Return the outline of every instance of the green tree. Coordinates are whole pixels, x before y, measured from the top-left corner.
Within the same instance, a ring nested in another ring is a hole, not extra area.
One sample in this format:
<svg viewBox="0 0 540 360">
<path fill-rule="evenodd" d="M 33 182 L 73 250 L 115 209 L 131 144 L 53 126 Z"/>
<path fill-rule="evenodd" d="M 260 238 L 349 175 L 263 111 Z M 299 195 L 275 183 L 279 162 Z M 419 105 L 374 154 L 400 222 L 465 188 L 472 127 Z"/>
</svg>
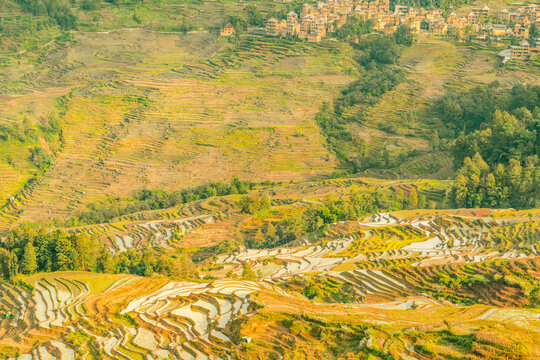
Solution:
<svg viewBox="0 0 540 360">
<path fill-rule="evenodd" d="M 87 234 L 72 234 L 70 236 L 70 240 L 73 245 L 73 270 L 83 270 L 87 271 L 92 270 L 99 255 L 99 252 L 102 245 L 98 239 L 94 236 L 90 236 Z"/>
<path fill-rule="evenodd" d="M 10 281 L 17 275 L 18 271 L 17 257 L 14 252 L 4 249 L 0 248 L 0 273 L 4 279 Z"/>
<path fill-rule="evenodd" d="M 529 29 L 529 37 L 531 40 L 535 40 L 536 39 L 540 36 L 540 32 L 538 26 L 536 22 L 532 22 L 532 23 Z"/>
<path fill-rule="evenodd" d="M 254 280 L 256 279 L 256 275 L 254 271 L 252 269 L 250 264 L 249 263 L 245 263 L 243 267 L 242 275 L 242 279 L 247 280 Z"/>
<path fill-rule="evenodd" d="M 540 308 L 540 287 L 537 287 L 530 291 L 529 297 L 531 304 L 532 307 L 536 308 Z"/>
<path fill-rule="evenodd" d="M 191 259 L 188 255 L 184 254 L 180 254 L 175 262 L 176 266 L 176 270 L 174 276 L 184 279 L 192 279 L 197 277 L 197 272 L 196 267 Z"/>
<path fill-rule="evenodd" d="M 408 25 L 403 25 L 399 26 L 397 30 L 394 34 L 394 38 L 396 43 L 401 45 L 410 46 L 412 45 L 413 41 L 413 36 Z"/>
<path fill-rule="evenodd" d="M 53 266 L 54 242 L 54 233 L 46 231 L 48 229 L 41 229 L 37 235 L 34 240 L 34 244 L 36 251 L 37 258 L 38 270 L 46 272 L 51 271 Z"/>
<path fill-rule="evenodd" d="M 67 270 L 72 270 L 74 265 L 73 260 L 74 257 L 73 254 L 74 253 L 72 244 L 70 240 L 66 234 L 62 232 L 58 232 L 55 245 L 55 261 L 54 265 L 56 270 L 62 271 Z"/>
<path fill-rule="evenodd" d="M 52 157 L 42 148 L 43 147 L 37 146 L 30 149 L 30 159 L 33 164 L 39 169 L 42 169 L 48 165 L 52 162 Z"/>
<path fill-rule="evenodd" d="M 247 6 L 243 9 L 243 10 L 247 17 L 248 21 L 249 24 L 255 26 L 261 26 L 263 23 L 263 18 L 260 12 L 256 6 L 251 4 Z"/>
<path fill-rule="evenodd" d="M 410 208 L 414 208 L 413 209 L 417 208 L 418 204 L 418 195 L 417 190 L 413 187 L 410 191 L 409 193 L 408 200 Z"/>
<path fill-rule="evenodd" d="M 242 197 L 240 201 L 240 206 L 243 213 L 253 214 L 262 210 L 267 210 L 271 208 L 271 201 L 268 195 L 266 194 L 262 196 L 251 196 L 247 195 Z"/>
<path fill-rule="evenodd" d="M 28 241 L 24 249 L 23 255 L 21 261 L 21 265 L 20 269 L 22 273 L 29 274 L 34 273 L 37 269 L 37 259 L 34 247 L 31 241 Z"/>
</svg>

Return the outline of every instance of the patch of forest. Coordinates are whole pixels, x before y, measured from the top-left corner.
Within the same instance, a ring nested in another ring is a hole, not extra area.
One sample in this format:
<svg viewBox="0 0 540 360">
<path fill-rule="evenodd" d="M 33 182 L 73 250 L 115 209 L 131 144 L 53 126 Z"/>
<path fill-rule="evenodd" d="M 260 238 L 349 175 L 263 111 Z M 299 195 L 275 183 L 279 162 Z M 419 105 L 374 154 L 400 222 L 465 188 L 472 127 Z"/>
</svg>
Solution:
<svg viewBox="0 0 540 360">
<path fill-rule="evenodd" d="M 540 174 L 539 161 L 540 139 L 540 86 L 518 85 L 508 90 L 504 89 L 496 82 L 489 85 L 475 87 L 469 90 L 450 92 L 440 100 L 439 107 L 440 114 L 450 130 L 448 135 L 454 138 L 451 150 L 456 167 L 460 166 L 452 193 L 452 198 L 458 207 L 493 207 L 534 208 L 540 206 Z"/>
</svg>

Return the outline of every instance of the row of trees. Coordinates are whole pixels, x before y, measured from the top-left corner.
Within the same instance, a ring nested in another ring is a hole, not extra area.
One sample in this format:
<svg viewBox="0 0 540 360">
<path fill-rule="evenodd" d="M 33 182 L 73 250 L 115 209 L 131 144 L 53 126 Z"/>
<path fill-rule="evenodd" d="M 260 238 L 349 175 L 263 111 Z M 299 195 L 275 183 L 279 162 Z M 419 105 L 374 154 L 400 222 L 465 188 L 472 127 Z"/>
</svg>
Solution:
<svg viewBox="0 0 540 360">
<path fill-rule="evenodd" d="M 119 216 L 130 214 L 141 211 L 163 209 L 190 202 L 215 196 L 221 196 L 233 194 L 244 194 L 255 185 L 253 183 L 241 180 L 237 177 L 233 177 L 230 183 L 220 182 L 212 182 L 195 187 L 176 191 L 155 190 L 145 189 L 135 191 L 131 197 L 127 199 L 127 203 L 119 198 L 111 199 L 108 204 L 101 204 L 92 203 L 87 206 L 88 210 L 83 211 L 63 225 L 72 226 L 79 226 L 107 222 Z"/>
<path fill-rule="evenodd" d="M 67 233 L 61 230 L 50 231 L 44 227 L 40 229 L 30 224 L 24 224 L 9 232 L 4 240 L 0 245 L 0 274 L 3 279 L 10 280 L 19 273 L 28 274 L 39 272 L 61 271 L 76 270 L 109 273 L 128 273 L 143 276 L 149 276 L 155 273 L 187 279 L 196 277 L 196 269 L 190 258 L 185 254 L 178 252 L 168 255 L 157 255 L 145 249 L 131 249 L 127 251 L 112 255 L 106 246 L 95 237 L 84 234 Z"/>
<path fill-rule="evenodd" d="M 509 208 L 540 208 L 540 169 L 528 160 L 524 167 L 517 159 L 511 159 L 506 166 L 500 163 L 491 167 L 483 160 L 481 154 L 477 153 L 471 158 L 467 157 L 464 161 L 463 167 L 458 171 L 458 175 L 451 191 L 451 197 L 457 206 L 469 208 L 478 207 Z"/>
</svg>

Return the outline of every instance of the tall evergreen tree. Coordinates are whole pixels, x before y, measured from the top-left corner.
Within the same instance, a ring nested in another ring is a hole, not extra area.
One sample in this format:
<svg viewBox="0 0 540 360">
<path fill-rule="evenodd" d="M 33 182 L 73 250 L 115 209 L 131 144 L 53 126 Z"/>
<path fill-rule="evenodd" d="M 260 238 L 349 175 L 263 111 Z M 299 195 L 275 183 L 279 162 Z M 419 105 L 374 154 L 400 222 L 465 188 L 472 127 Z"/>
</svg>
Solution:
<svg viewBox="0 0 540 360">
<path fill-rule="evenodd" d="M 56 240 L 55 249 L 55 260 L 54 266 L 55 270 L 73 270 L 73 248 L 72 244 L 70 240 L 65 233 L 60 235 Z"/>
<path fill-rule="evenodd" d="M 18 271 L 18 264 L 17 257 L 14 252 L 4 249 L 0 248 L 0 273 L 2 277 L 6 280 L 10 281 L 17 275 Z"/>
<path fill-rule="evenodd" d="M 26 274 L 30 274 L 36 271 L 37 269 L 37 259 L 34 247 L 31 241 L 29 241 L 25 247 L 21 261 L 21 269 L 20 267 L 21 272 Z"/>
</svg>

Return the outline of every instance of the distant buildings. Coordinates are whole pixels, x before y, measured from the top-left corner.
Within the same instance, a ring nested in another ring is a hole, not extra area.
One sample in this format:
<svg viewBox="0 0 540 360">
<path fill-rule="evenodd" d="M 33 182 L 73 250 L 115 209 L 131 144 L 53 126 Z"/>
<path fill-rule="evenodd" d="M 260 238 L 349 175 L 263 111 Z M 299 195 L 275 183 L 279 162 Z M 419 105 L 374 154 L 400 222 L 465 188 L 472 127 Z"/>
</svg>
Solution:
<svg viewBox="0 0 540 360">
<path fill-rule="evenodd" d="M 487 5 L 473 9 L 466 15 L 459 15 L 454 12 L 445 17 L 442 10 L 434 8 L 426 9 L 422 8 L 418 9 L 404 5 L 397 4 L 391 13 L 389 0 L 327 0 L 318 2 L 314 5 L 303 4 L 300 14 L 293 12 L 288 13 L 285 19 L 269 19 L 266 24 L 266 34 L 270 36 L 295 37 L 316 43 L 329 34 L 334 32 L 346 23 L 348 16 L 355 15 L 364 20 L 370 20 L 374 30 L 388 34 L 395 32 L 399 26 L 408 25 L 412 33 L 425 33 L 443 37 L 451 30 L 458 36 L 468 35 L 480 40 L 508 38 L 514 37 L 518 39 L 525 40 L 529 38 L 529 31 L 531 24 L 536 23 L 540 26 L 540 7 L 534 4 L 521 7 L 509 11 L 505 8 L 493 15 Z M 535 45 L 526 50 L 524 44 L 528 41 L 522 41 L 519 46 L 514 47 L 507 53 L 515 54 L 515 58 L 525 58 L 539 47 Z M 491 23 L 491 19 L 496 19 L 496 23 Z"/>
<path fill-rule="evenodd" d="M 490 8 L 486 5 L 482 8 L 473 8 L 471 12 L 468 15 L 469 22 L 477 24 L 488 19 Z"/>
<path fill-rule="evenodd" d="M 282 34 L 279 24 L 278 20 L 274 18 L 272 18 L 267 21 L 265 29 L 266 34 L 270 36 L 281 36 Z"/>
<path fill-rule="evenodd" d="M 522 40 L 519 44 L 518 46 L 512 46 L 511 49 L 511 55 L 513 59 L 525 59 L 529 57 L 530 55 L 530 45 L 528 41 L 526 40 Z"/>
<path fill-rule="evenodd" d="M 235 34 L 235 28 L 229 23 L 220 31 L 220 35 L 223 36 L 230 36 Z"/>
<path fill-rule="evenodd" d="M 312 42 L 318 42 L 328 34 L 334 32 L 346 23 L 348 15 L 352 13 L 355 2 L 348 0 L 329 0 L 326 2 L 319 1 L 315 5 L 305 4 L 303 5 L 299 15 L 294 12 L 289 13 L 286 20 L 279 20 L 272 18 L 267 21 L 265 29 L 267 35 L 272 36 L 295 37 Z M 384 8 L 389 9 L 389 0 L 377 0 L 377 9 Z"/>
<path fill-rule="evenodd" d="M 304 4 L 299 16 L 293 12 L 289 13 L 286 20 L 280 20 L 273 18 L 267 21 L 265 30 L 267 35 L 271 36 L 296 37 L 313 42 L 318 42 L 328 34 L 334 32 L 346 23 L 348 17 L 354 14 L 365 20 L 370 20 L 375 30 L 389 34 L 394 32 L 402 25 L 408 25 L 413 33 L 420 33 L 422 24 L 427 24 L 425 30 L 436 35 L 443 35 L 447 33 L 449 25 L 443 17 L 441 9 L 416 9 L 403 5 L 396 5 L 395 10 L 391 13 L 389 0 L 376 0 L 372 1 L 358 0 L 327 0 L 326 2 L 320 1 L 314 5 Z M 456 25 L 461 24 L 456 20 Z"/>
</svg>

